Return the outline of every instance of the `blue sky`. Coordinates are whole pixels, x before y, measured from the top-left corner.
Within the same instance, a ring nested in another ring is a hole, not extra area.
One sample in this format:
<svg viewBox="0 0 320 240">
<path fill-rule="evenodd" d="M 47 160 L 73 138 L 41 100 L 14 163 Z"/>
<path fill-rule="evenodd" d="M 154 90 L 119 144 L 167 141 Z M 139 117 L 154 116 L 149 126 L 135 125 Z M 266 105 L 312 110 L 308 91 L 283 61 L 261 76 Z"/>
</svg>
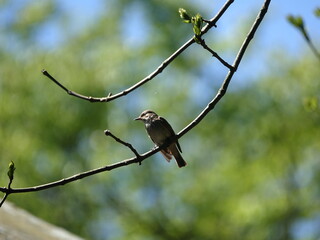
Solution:
<svg viewBox="0 0 320 240">
<path fill-rule="evenodd" d="M 305 43 L 297 31 L 287 23 L 286 18 L 287 14 L 299 15 L 303 16 L 308 30 L 310 30 L 313 39 L 320 39 L 320 31 L 318 31 L 320 23 L 320 19 L 318 19 L 313 15 L 313 11 L 317 6 L 320 7 L 320 2 L 313 0 L 302 1 L 296 0 L 272 0 L 267 17 L 259 31 L 259 44 L 266 46 L 279 46 L 293 54 L 301 51 L 301 49 L 305 49 Z M 108 14 L 102 6 L 107 3 L 102 0 L 84 0 L 80 1 L 74 0 L 56 0 L 59 4 L 59 11 L 67 15 L 71 23 L 69 27 L 71 33 L 75 33 L 89 27 L 93 23 L 95 19 L 103 14 Z M 219 31 L 232 36 L 235 27 L 237 27 L 237 20 L 245 20 L 247 16 L 250 17 L 259 9 L 263 1 L 252 0 L 242 1 L 238 0 L 233 3 L 228 12 L 221 20 L 220 24 L 225 28 L 220 28 Z M 59 29 L 57 23 L 58 19 L 52 19 L 38 34 L 38 39 L 40 43 L 50 48 L 56 46 L 63 42 L 64 36 L 59 35 Z M 189 0 L 189 2 L 197 2 L 199 7 L 198 10 L 204 16 L 210 17 L 214 15 L 212 9 L 216 12 L 224 3 L 224 0 L 209 1 L 210 0 Z M 15 16 L 16 10 L 30 0 L 18 0 L 11 3 L 9 8 L 4 9 L 0 9 L 0 32 L 4 24 Z M 112 10 L 112 1 L 107 1 L 111 8 Z M 212 1 L 212 8 L 208 7 Z"/>
</svg>

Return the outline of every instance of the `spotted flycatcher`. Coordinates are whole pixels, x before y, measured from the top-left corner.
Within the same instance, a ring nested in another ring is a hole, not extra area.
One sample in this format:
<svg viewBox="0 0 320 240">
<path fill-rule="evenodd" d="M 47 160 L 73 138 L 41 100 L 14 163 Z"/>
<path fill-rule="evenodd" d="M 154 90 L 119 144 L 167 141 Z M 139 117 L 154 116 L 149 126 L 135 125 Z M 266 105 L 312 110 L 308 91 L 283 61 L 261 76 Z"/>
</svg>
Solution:
<svg viewBox="0 0 320 240">
<path fill-rule="evenodd" d="M 156 113 L 150 110 L 146 110 L 141 113 L 139 117 L 135 118 L 135 120 L 140 120 L 144 122 L 146 130 L 149 136 L 154 143 L 158 146 L 160 146 L 170 139 L 172 137 L 176 135 L 170 124 L 162 117 L 157 115 Z M 180 154 L 181 150 L 178 140 L 167 147 L 160 151 L 168 162 L 174 157 L 177 163 L 180 168 L 186 166 L 187 164 Z"/>
</svg>

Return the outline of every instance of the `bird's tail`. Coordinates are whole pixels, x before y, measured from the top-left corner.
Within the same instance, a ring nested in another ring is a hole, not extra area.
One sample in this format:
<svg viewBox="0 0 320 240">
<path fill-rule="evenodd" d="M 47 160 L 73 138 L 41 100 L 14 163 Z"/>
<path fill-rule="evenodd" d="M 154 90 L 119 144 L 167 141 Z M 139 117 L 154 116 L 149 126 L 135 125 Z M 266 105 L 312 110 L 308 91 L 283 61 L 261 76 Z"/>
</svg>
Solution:
<svg viewBox="0 0 320 240">
<path fill-rule="evenodd" d="M 176 161 L 179 168 L 183 167 L 187 165 L 186 161 L 184 160 L 179 151 L 177 148 L 176 144 L 172 144 L 169 148 L 169 149 L 174 157 Z"/>
</svg>

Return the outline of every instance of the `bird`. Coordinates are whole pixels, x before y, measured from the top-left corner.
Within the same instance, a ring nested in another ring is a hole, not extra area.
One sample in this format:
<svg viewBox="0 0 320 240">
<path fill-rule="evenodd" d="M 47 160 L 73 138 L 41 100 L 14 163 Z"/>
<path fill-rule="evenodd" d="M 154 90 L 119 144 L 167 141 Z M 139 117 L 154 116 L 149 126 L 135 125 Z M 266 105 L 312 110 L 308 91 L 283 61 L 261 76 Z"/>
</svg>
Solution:
<svg viewBox="0 0 320 240">
<path fill-rule="evenodd" d="M 170 140 L 170 138 L 176 136 L 176 135 L 173 129 L 166 119 L 162 117 L 157 115 L 154 111 L 150 110 L 146 110 L 141 113 L 139 117 L 138 117 L 133 120 L 138 120 L 142 121 L 145 125 L 146 130 L 148 135 L 152 141 L 157 145 L 155 146 L 160 146 L 166 142 Z M 169 163 L 173 156 L 175 159 L 179 168 L 186 166 L 187 164 L 181 155 L 182 151 L 178 139 L 167 147 L 160 151 Z"/>
</svg>

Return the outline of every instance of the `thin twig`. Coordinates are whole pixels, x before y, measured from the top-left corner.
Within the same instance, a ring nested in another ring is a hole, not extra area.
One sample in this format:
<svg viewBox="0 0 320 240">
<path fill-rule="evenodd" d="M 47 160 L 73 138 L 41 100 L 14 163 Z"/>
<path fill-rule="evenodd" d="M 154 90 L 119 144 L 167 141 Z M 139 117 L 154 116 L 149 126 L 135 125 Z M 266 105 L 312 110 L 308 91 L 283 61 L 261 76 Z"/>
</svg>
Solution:
<svg viewBox="0 0 320 240">
<path fill-rule="evenodd" d="M 305 36 L 306 41 L 309 46 L 311 50 L 319 61 L 320 61 L 320 54 L 319 52 L 311 40 L 308 36 Z"/>
<path fill-rule="evenodd" d="M 113 134 L 109 131 L 111 130 L 105 130 L 104 132 L 106 136 L 109 136 L 113 138 L 114 140 L 127 147 L 133 152 L 138 159 L 140 158 L 140 155 L 137 151 L 132 145 L 132 144 L 129 143 L 124 141 L 117 137 Z"/>
<path fill-rule="evenodd" d="M 0 203 L 0 209 L 1 207 L 6 200 L 7 198 L 10 194 L 10 192 L 5 192 L 5 194 L 3 198 Z M 8 185 L 7 189 L 10 190 L 11 188 L 11 186 L 13 179 L 10 179 Z"/>
<path fill-rule="evenodd" d="M 210 48 L 207 45 L 204 40 L 205 39 L 201 39 L 200 41 L 200 45 L 205 49 L 208 51 L 216 58 L 226 67 L 230 69 L 230 70 L 233 69 L 233 66 L 228 63 L 222 58 L 214 51 Z"/>
<path fill-rule="evenodd" d="M 44 69 L 42 71 L 43 75 L 44 75 L 54 82 L 56 84 L 70 95 L 74 96 L 78 98 L 86 100 L 92 102 L 107 102 L 109 98 L 112 94 L 110 92 L 107 97 L 99 98 L 88 96 L 82 95 L 73 91 L 72 91 L 67 88 L 57 80 Z"/>
<path fill-rule="evenodd" d="M 77 174 L 74 175 L 57 181 L 45 184 L 32 187 L 22 188 L 10 188 L 0 187 L 0 191 L 5 193 L 8 194 L 20 193 L 33 192 L 39 191 L 51 188 L 64 185 L 68 183 L 76 181 L 84 178 L 90 176 L 103 172 L 110 171 L 114 169 L 122 167 L 128 165 L 141 162 L 158 152 L 169 145 L 169 143 L 167 143 L 159 147 L 156 147 L 149 151 L 141 155 L 131 158 L 109 165 L 98 168 Z"/>
<path fill-rule="evenodd" d="M 113 95 L 109 93 L 108 97 L 100 97 L 102 98 L 96 97 L 86 96 L 75 92 L 68 89 L 51 75 L 49 74 L 47 70 L 42 69 L 42 73 L 56 84 L 70 95 L 87 101 L 94 102 L 108 102 L 114 100 L 118 98 L 126 95 L 141 86 L 148 82 L 154 78 L 159 74 L 175 59 L 184 51 L 191 45 L 195 42 L 193 38 L 191 38 L 170 56 L 165 60 L 161 64 L 156 70 L 143 79 L 137 83 L 119 93 Z M 223 14 L 234 1 L 235 0 L 228 0 L 225 4 L 215 16 L 207 22 L 209 22 L 202 28 L 201 36 L 204 35 L 207 31 L 213 27 L 215 27 L 217 22 Z"/>
<path fill-rule="evenodd" d="M 215 16 L 206 23 L 208 24 L 204 26 L 201 32 L 201 35 L 199 36 L 202 36 L 209 30 L 213 27 L 216 27 L 216 24 L 218 21 L 230 6 L 234 1 L 235 0 L 228 0 L 226 2 Z"/>
</svg>

